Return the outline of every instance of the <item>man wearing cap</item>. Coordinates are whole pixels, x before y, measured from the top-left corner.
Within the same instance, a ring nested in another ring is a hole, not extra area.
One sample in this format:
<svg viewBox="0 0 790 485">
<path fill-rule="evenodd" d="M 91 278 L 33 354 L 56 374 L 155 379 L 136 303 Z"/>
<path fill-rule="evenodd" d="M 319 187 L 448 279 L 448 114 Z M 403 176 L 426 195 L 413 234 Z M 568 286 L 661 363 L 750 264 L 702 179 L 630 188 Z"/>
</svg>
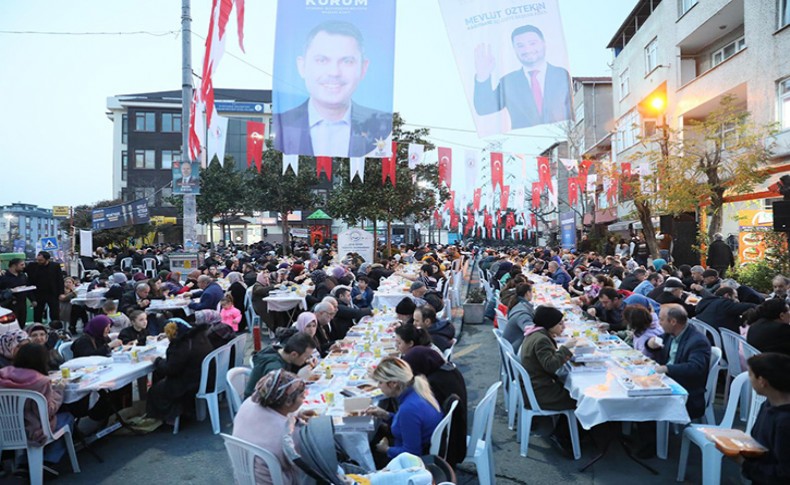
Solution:
<svg viewBox="0 0 790 485">
<path fill-rule="evenodd" d="M 56 337 L 51 338 L 47 327 L 40 323 L 33 323 L 25 329 L 25 330 L 29 337 L 31 343 L 44 346 L 48 351 L 49 369 L 58 369 L 59 367 L 65 360 L 58 351 L 54 347 L 54 343 L 58 341 Z"/>
<path fill-rule="evenodd" d="M 706 260 L 708 267 L 716 270 L 718 276 L 724 277 L 728 268 L 734 267 L 735 261 L 732 250 L 724 241 L 722 233 L 716 233 L 714 236 L 714 241 L 710 244 Z"/>
<path fill-rule="evenodd" d="M 719 278 L 719 274 L 717 270 L 709 268 L 702 272 L 702 282 L 691 285 L 691 290 L 696 293 L 704 296 L 707 293 L 714 293 L 719 289 L 721 281 Z"/>
<path fill-rule="evenodd" d="M 663 305 L 666 304 L 679 304 L 686 310 L 687 314 L 693 316 L 695 312 L 694 306 L 685 303 L 684 292 L 684 285 L 677 277 L 669 277 L 664 284 L 663 292 L 654 300 Z"/>
<path fill-rule="evenodd" d="M 427 302 L 423 297 L 427 292 L 427 288 L 425 284 L 421 281 L 416 281 L 411 284 L 410 289 L 411 298 L 418 307 L 426 304 Z"/>
<path fill-rule="evenodd" d="M 404 297 L 396 306 L 395 311 L 398 319 L 403 325 L 411 323 L 413 320 L 413 316 L 414 312 L 417 307 L 412 298 L 410 297 Z"/>
<path fill-rule="evenodd" d="M 648 347 L 659 352 L 657 360 L 660 365 L 656 368 L 656 372 L 666 374 L 685 388 L 689 395 L 686 405 L 691 420 L 701 417 L 705 411 L 705 393 L 711 353 L 711 346 L 707 338 L 702 334 L 688 327 L 688 315 L 683 307 L 677 304 L 662 305 L 659 315 L 659 322 L 665 333 L 661 338 L 653 337 L 646 343 Z"/>
</svg>

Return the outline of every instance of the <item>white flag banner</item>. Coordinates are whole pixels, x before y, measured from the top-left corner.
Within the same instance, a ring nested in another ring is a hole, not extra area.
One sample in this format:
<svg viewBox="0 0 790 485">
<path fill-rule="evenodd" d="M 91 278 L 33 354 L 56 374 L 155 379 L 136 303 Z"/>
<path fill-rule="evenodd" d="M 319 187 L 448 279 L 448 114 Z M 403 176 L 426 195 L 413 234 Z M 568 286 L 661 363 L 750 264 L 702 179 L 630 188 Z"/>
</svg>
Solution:
<svg viewBox="0 0 790 485">
<path fill-rule="evenodd" d="M 519 185 L 516 189 L 515 194 L 515 198 L 513 204 L 514 209 L 518 210 L 522 210 L 524 208 L 524 204 L 526 195 L 526 189 L 524 185 Z"/>
<path fill-rule="evenodd" d="M 558 202 L 558 190 L 554 190 L 556 191 L 549 191 L 549 201 L 552 207 L 559 209 Z M 556 187 L 556 178 L 552 178 L 552 182 Z"/>
<path fill-rule="evenodd" d="M 364 183 L 365 157 L 351 157 L 350 160 L 350 181 L 353 181 L 355 175 L 359 175 L 360 181 Z"/>
<path fill-rule="evenodd" d="M 578 160 L 574 159 L 569 159 L 561 158 L 559 159 L 562 164 L 569 172 L 578 170 Z"/>
<path fill-rule="evenodd" d="M 408 149 L 408 165 L 410 169 L 414 169 L 419 164 L 423 163 L 424 149 L 424 145 L 415 143 L 410 143 Z"/>
<path fill-rule="evenodd" d="M 518 160 L 520 165 L 520 174 L 522 182 L 527 180 L 527 158 L 525 154 L 514 154 L 514 157 Z"/>
<path fill-rule="evenodd" d="M 465 187 L 465 192 L 472 195 L 477 187 L 477 180 L 479 175 L 478 162 L 480 156 L 478 150 L 465 150 L 464 155 L 464 162 L 466 182 Z"/>
<path fill-rule="evenodd" d="M 220 164 L 224 164 L 224 159 L 227 134 L 228 118 L 217 115 L 213 115 L 208 133 L 207 144 L 207 161 L 212 161 L 215 154 Z"/>
<path fill-rule="evenodd" d="M 84 230 L 80 229 L 80 256 L 90 257 L 94 256 L 93 255 L 92 231 L 88 230 Z"/>
<path fill-rule="evenodd" d="M 298 175 L 298 163 L 299 155 L 295 154 L 283 154 L 283 176 L 286 172 L 288 167 L 291 167 L 295 175 Z"/>
<path fill-rule="evenodd" d="M 596 191 L 597 181 L 597 174 L 589 174 L 587 177 L 587 185 L 586 189 L 588 194 L 593 195 L 594 195 Z"/>
</svg>

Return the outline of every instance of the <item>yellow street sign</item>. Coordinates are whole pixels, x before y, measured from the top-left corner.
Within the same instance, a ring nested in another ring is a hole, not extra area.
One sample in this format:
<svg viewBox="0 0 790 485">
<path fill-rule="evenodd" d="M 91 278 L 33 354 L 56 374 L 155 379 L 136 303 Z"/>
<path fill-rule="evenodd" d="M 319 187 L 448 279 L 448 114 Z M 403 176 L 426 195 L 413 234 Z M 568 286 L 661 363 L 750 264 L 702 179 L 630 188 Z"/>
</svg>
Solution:
<svg viewBox="0 0 790 485">
<path fill-rule="evenodd" d="M 70 207 L 68 206 L 53 206 L 53 217 L 58 218 L 68 218 L 70 215 Z"/>
</svg>

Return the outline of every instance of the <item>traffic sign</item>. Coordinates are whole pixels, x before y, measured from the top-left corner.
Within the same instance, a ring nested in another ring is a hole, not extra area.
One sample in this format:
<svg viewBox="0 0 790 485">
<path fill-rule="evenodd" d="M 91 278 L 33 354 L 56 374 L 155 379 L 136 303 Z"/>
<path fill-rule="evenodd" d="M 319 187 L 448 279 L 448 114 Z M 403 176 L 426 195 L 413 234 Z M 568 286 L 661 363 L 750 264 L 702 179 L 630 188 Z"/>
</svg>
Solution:
<svg viewBox="0 0 790 485">
<path fill-rule="evenodd" d="M 66 218 L 70 217 L 70 209 L 72 209 L 68 206 L 53 206 L 52 213 L 53 211 L 53 217 L 56 218 Z"/>
<path fill-rule="evenodd" d="M 47 237 L 42 239 L 41 237 L 40 242 L 42 250 L 46 251 L 50 251 L 59 249 L 58 241 L 56 237 Z"/>
</svg>

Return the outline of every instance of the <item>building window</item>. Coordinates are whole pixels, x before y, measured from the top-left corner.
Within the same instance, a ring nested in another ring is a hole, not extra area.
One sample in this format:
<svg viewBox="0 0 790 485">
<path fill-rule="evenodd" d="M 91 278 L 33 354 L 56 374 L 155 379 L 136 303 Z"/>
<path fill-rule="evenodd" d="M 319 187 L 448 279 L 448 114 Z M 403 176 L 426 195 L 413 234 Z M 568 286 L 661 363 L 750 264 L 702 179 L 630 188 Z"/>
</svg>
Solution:
<svg viewBox="0 0 790 485">
<path fill-rule="evenodd" d="M 616 143 L 616 152 L 621 152 L 629 148 L 638 142 L 641 129 L 640 122 L 640 116 L 636 110 L 632 110 L 621 118 L 617 124 Z"/>
<path fill-rule="evenodd" d="M 163 207 L 173 207 L 172 203 L 167 200 L 171 197 L 172 197 L 172 188 L 168 187 L 164 187 L 166 188 L 163 188 L 160 194 L 161 199 L 161 203 L 160 206 Z"/>
<path fill-rule="evenodd" d="M 576 108 L 575 113 L 575 119 L 576 123 L 578 123 L 584 120 L 584 103 L 580 103 Z"/>
<path fill-rule="evenodd" d="M 737 127 L 735 123 L 729 123 L 722 126 L 721 131 L 721 141 L 722 149 L 727 150 L 729 147 L 737 144 L 739 140 L 739 136 L 737 131 Z"/>
<path fill-rule="evenodd" d="M 779 83 L 780 117 L 781 128 L 784 130 L 790 129 L 790 78 L 787 78 Z"/>
<path fill-rule="evenodd" d="M 137 112 L 135 115 L 135 130 L 139 132 L 156 132 L 156 114 L 152 112 Z"/>
<path fill-rule="evenodd" d="M 698 0 L 678 0 L 678 5 L 679 13 L 678 17 L 683 16 L 692 6 L 696 5 Z"/>
<path fill-rule="evenodd" d="M 148 199 L 148 202 L 151 203 L 151 199 L 155 193 L 155 189 L 152 187 L 135 187 L 134 190 L 134 200 L 144 199 Z"/>
<path fill-rule="evenodd" d="M 167 113 L 162 113 L 162 132 L 181 132 L 181 114 Z"/>
<path fill-rule="evenodd" d="M 172 163 L 180 161 L 181 152 L 177 150 L 162 150 L 162 159 L 161 168 L 164 169 L 168 169 L 168 170 L 172 168 Z"/>
<path fill-rule="evenodd" d="M 649 42 L 645 48 L 645 56 L 646 74 L 648 74 L 654 70 L 658 66 L 657 57 L 657 38 L 655 38 Z"/>
<path fill-rule="evenodd" d="M 729 43 L 720 49 L 714 52 L 711 57 L 712 63 L 712 67 L 714 67 L 728 59 L 738 52 L 742 50 L 746 47 L 745 38 L 742 37 Z"/>
<path fill-rule="evenodd" d="M 134 168 L 139 169 L 155 169 L 155 150 L 135 150 L 135 163 Z"/>
<path fill-rule="evenodd" d="M 780 4 L 780 23 L 779 27 L 783 27 L 790 24 L 790 0 L 779 0 Z"/>
<path fill-rule="evenodd" d="M 621 74 L 619 78 L 620 98 L 621 100 L 630 93 L 630 75 L 629 70 L 627 67 Z"/>
<path fill-rule="evenodd" d="M 127 180 L 128 165 L 128 152 L 124 150 L 125 151 L 122 151 L 121 159 L 122 163 L 121 178 L 122 182 Z"/>
<path fill-rule="evenodd" d="M 123 113 L 122 118 L 122 144 L 127 144 L 128 142 L 128 115 Z"/>
</svg>

